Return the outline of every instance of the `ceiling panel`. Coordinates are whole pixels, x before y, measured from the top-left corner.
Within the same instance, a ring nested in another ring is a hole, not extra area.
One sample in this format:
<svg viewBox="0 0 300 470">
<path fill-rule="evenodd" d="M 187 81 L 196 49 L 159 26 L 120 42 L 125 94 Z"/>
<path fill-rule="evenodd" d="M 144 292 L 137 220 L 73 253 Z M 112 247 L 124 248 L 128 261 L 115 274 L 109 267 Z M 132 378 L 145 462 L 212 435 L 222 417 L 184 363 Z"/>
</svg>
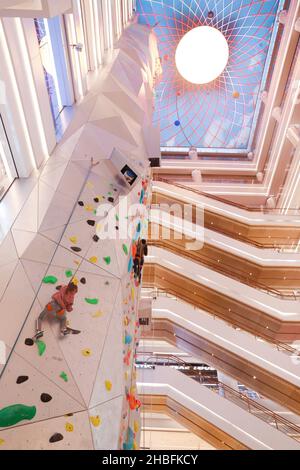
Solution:
<svg viewBox="0 0 300 470">
<path fill-rule="evenodd" d="M 138 22 L 152 26 L 158 37 L 163 70 L 162 78 L 156 88 L 156 102 L 155 121 L 161 124 L 161 146 L 170 149 L 195 146 L 202 152 L 245 154 L 250 151 L 254 132 L 257 124 L 261 103 L 260 94 L 264 90 L 278 28 L 277 14 L 283 7 L 283 0 L 258 1 L 242 0 L 137 0 Z M 176 48 L 180 40 L 189 30 L 202 25 L 213 26 L 221 31 L 227 40 L 231 52 L 227 67 L 219 78 L 207 85 L 194 85 L 184 80 L 176 70 L 175 59 Z"/>
</svg>

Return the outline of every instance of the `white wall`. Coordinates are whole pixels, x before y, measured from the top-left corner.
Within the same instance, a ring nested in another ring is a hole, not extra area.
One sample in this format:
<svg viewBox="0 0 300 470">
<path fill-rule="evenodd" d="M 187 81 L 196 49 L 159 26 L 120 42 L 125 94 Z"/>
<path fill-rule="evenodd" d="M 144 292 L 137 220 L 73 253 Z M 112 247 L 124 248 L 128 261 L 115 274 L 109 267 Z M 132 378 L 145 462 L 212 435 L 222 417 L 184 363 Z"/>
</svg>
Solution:
<svg viewBox="0 0 300 470">
<path fill-rule="evenodd" d="M 57 142 L 44 73 L 33 18 L 28 18 L 28 10 L 25 18 L 12 17 L 8 18 L 0 18 L 0 52 L 1 62 L 0 78 L 1 90 L 5 90 L 5 101 L 0 100 L 0 109 L 11 146 L 18 172 L 20 177 L 28 177 L 34 169 L 40 168 L 44 161 L 49 158 L 56 146 Z M 122 2 L 117 2 L 112 12 L 108 0 L 72 0 L 66 0 L 62 2 L 51 2 L 59 4 L 59 11 L 49 7 L 49 16 L 53 16 L 63 11 L 67 13 L 61 17 L 61 23 L 66 23 L 66 49 L 63 54 L 70 59 L 70 80 L 74 89 L 75 100 L 79 103 L 89 90 L 93 82 L 89 80 L 89 75 L 101 73 L 101 67 L 111 57 L 110 53 L 124 28 L 132 16 L 132 0 L 126 0 L 126 18 L 124 19 L 122 8 Z M 69 45 L 83 43 L 83 51 L 79 52 Z M 22 14 L 19 10 L 14 10 L 14 15 Z M 72 2 L 73 9 L 69 10 Z"/>
</svg>

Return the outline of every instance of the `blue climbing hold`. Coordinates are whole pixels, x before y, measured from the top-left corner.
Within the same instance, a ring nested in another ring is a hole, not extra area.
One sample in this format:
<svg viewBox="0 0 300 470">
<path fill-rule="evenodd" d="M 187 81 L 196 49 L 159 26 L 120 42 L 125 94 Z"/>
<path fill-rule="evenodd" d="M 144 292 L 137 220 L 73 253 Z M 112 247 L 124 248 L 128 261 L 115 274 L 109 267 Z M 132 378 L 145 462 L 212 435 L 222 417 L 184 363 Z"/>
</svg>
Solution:
<svg viewBox="0 0 300 470">
<path fill-rule="evenodd" d="M 132 257 L 130 257 L 128 265 L 128 273 L 130 273 L 132 269 L 133 265 L 133 261 Z"/>
<path fill-rule="evenodd" d="M 176 120 L 174 123 L 174 125 L 177 127 L 181 125 L 179 124 L 181 124 L 179 120 Z"/>
<path fill-rule="evenodd" d="M 127 345 L 131 344 L 133 339 L 131 335 L 127 333 L 126 332 L 125 339 L 125 344 Z"/>
<path fill-rule="evenodd" d="M 140 201 L 139 201 L 141 205 L 143 202 L 145 194 L 144 190 L 141 191 Z"/>
</svg>

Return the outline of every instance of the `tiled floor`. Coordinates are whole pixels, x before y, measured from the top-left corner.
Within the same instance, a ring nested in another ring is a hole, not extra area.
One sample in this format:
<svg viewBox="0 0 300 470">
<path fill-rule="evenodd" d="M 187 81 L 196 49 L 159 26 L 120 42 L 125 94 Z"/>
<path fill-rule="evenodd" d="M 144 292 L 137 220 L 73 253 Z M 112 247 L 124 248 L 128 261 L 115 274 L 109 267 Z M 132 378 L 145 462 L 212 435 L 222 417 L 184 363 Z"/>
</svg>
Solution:
<svg viewBox="0 0 300 470">
<path fill-rule="evenodd" d="M 23 179 L 18 179 L 14 181 L 9 191 L 5 194 L 4 198 L 0 202 L 0 243 L 4 239 L 21 209 L 36 183 L 38 176 L 38 172 L 34 172 L 29 178 Z"/>
</svg>

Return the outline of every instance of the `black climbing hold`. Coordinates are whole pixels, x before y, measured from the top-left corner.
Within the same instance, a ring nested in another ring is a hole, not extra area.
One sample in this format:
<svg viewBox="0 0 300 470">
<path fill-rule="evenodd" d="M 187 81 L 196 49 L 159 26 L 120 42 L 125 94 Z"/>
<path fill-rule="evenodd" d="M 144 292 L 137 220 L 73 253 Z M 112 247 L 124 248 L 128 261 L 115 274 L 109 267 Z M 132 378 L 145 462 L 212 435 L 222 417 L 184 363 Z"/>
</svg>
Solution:
<svg viewBox="0 0 300 470">
<path fill-rule="evenodd" d="M 117 189 L 114 189 L 115 192 L 117 192 Z"/>
<path fill-rule="evenodd" d="M 45 393 L 43 393 L 40 398 L 43 403 L 47 403 L 51 401 L 52 399 L 52 398 L 49 394 Z"/>
<path fill-rule="evenodd" d="M 30 338 L 26 338 L 28 339 L 25 339 L 25 345 L 28 346 L 32 346 L 34 345 L 34 341 Z"/>
<path fill-rule="evenodd" d="M 74 416 L 74 413 L 70 413 L 66 414 L 67 417 L 71 417 Z"/>
<path fill-rule="evenodd" d="M 81 248 L 77 247 L 71 247 L 71 251 L 72 250 L 77 253 L 81 252 L 83 250 Z"/>
<path fill-rule="evenodd" d="M 94 234 L 93 239 L 96 243 L 99 242 L 100 238 L 96 235 L 95 236 Z"/>
<path fill-rule="evenodd" d="M 208 16 L 209 19 L 215 18 L 213 17 L 215 16 L 213 11 L 209 11 L 207 16 Z"/>
<path fill-rule="evenodd" d="M 19 376 L 17 379 L 16 383 L 19 385 L 24 383 L 25 382 L 29 380 L 29 377 L 27 376 Z"/>
<path fill-rule="evenodd" d="M 108 200 L 110 203 L 114 203 L 114 198 L 113 197 L 109 197 Z"/>
<path fill-rule="evenodd" d="M 83 278 L 79 281 L 84 285 L 86 284 L 86 280 L 87 279 Z"/>
<path fill-rule="evenodd" d="M 80 201 L 78 202 L 79 206 L 83 207 L 84 206 L 84 202 L 82 201 Z"/>
<path fill-rule="evenodd" d="M 63 287 L 60 285 L 56 287 L 57 292 L 58 291 Z"/>
<path fill-rule="evenodd" d="M 118 232 L 119 228 L 118 225 L 117 227 L 116 225 L 115 228 Z"/>
<path fill-rule="evenodd" d="M 63 440 L 65 438 L 59 433 L 55 433 L 49 440 L 50 443 L 55 443 Z"/>
<path fill-rule="evenodd" d="M 87 224 L 93 227 L 95 226 L 96 222 L 93 220 L 89 220 L 88 219 Z"/>
<path fill-rule="evenodd" d="M 97 203 L 101 202 L 100 201 L 99 198 L 95 197 L 97 198 L 94 198 L 94 202 Z"/>
</svg>

